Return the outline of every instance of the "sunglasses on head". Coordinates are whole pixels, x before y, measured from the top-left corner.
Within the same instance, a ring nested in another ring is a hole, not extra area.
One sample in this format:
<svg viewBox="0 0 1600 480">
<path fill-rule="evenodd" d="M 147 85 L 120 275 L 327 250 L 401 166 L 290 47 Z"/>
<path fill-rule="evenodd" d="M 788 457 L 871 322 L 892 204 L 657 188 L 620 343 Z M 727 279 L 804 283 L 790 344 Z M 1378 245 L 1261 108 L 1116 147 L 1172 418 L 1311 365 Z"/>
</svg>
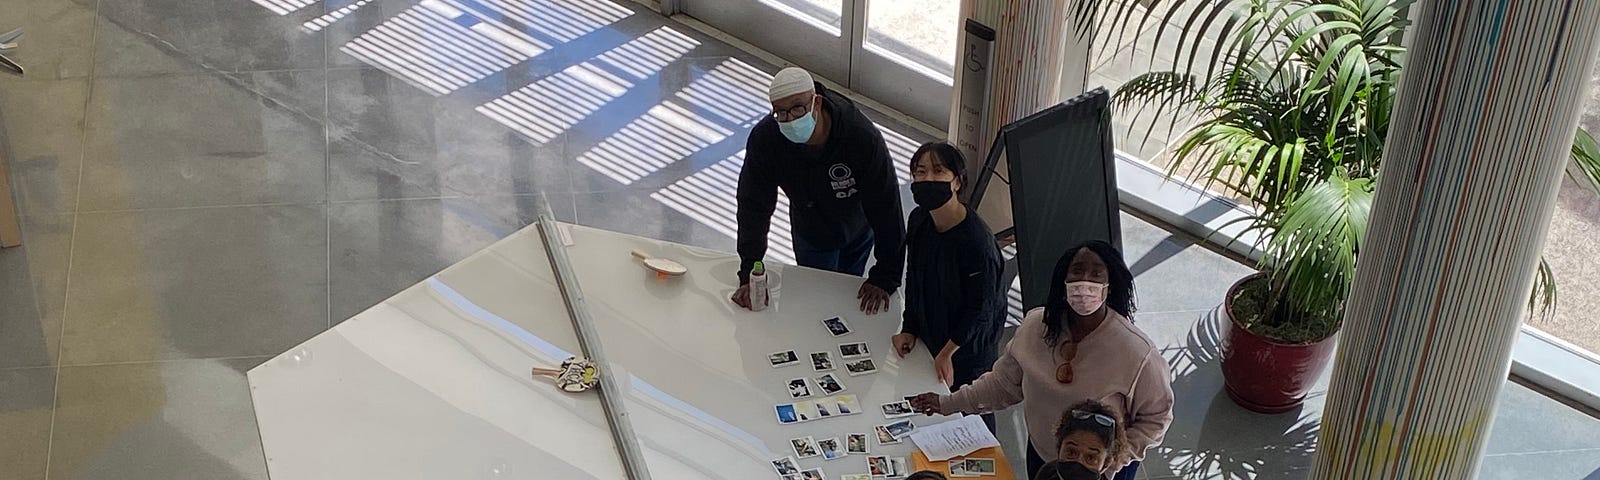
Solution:
<svg viewBox="0 0 1600 480">
<path fill-rule="evenodd" d="M 1114 427 L 1116 423 L 1115 419 L 1105 415 L 1097 413 L 1079 410 L 1074 410 L 1070 412 L 1074 418 L 1080 420 L 1087 420 L 1092 419 L 1097 423 L 1106 427 Z"/>
</svg>

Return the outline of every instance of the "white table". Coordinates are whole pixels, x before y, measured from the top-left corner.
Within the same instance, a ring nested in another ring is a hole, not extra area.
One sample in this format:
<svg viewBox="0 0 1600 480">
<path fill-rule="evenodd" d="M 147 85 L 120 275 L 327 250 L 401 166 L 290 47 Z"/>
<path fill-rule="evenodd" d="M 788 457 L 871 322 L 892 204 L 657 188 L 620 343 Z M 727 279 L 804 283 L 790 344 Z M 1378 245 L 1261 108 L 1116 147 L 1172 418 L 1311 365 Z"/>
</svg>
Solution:
<svg viewBox="0 0 1600 480">
<path fill-rule="evenodd" d="M 312 478 L 483 478 L 620 479 L 626 476 L 596 393 L 566 394 L 527 376 L 529 366 L 551 367 L 580 349 L 536 228 L 526 228 L 251 371 L 249 376 L 270 473 L 277 480 Z M 626 409 L 653 479 L 776 479 L 768 460 L 793 454 L 787 440 L 794 437 L 841 438 L 887 422 L 877 406 L 923 391 L 948 391 L 936 381 L 925 348 L 902 361 L 890 353 L 889 338 L 899 327 L 898 299 L 889 312 L 867 317 L 855 307 L 860 278 L 796 267 L 772 265 L 773 308 L 759 313 L 736 309 L 730 302 L 737 256 L 583 227 L 562 225 L 568 252 L 606 354 L 605 373 L 619 380 Z M 789 402 L 787 379 L 815 377 L 807 353 L 833 351 L 836 375 L 867 412 L 786 426 L 778 423 L 772 407 Z M 880 372 L 852 378 L 845 371 L 836 345 L 849 342 L 868 342 Z M 660 280 L 629 255 L 635 249 L 685 264 L 691 272 L 682 277 Z M 803 469 L 822 467 L 830 479 L 867 470 L 864 456 L 827 461 L 817 457 L 799 461 Z M 802 357 L 801 365 L 773 369 L 767 362 L 768 353 L 790 349 Z M 843 316 L 855 332 L 834 339 L 819 321 L 830 316 Z M 909 456 L 912 442 L 882 447 L 873 440 L 872 455 Z M 918 426 L 948 419 L 916 416 Z"/>
</svg>

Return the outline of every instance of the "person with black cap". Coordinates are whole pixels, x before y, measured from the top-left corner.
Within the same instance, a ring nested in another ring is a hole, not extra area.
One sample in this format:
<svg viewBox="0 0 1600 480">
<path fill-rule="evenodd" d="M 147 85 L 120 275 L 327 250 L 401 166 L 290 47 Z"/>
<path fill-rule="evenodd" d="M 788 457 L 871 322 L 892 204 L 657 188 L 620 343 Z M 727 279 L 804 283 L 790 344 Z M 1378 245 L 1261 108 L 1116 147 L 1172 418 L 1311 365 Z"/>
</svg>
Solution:
<svg viewBox="0 0 1600 480">
<path fill-rule="evenodd" d="M 898 181 L 882 134 L 850 99 L 815 82 L 805 70 L 789 66 L 775 75 L 768 93 L 774 113 L 760 120 L 750 132 L 737 188 L 737 251 L 741 259 L 738 274 L 740 286 L 731 299 L 741 307 L 750 308 L 749 274 L 754 264 L 764 257 L 779 189 L 788 197 L 795 255 L 798 265 L 859 276 L 865 273 L 869 254 L 877 260 L 858 292 L 861 311 L 872 314 L 888 310 L 889 297 L 900 285 L 904 263 L 904 228 Z"/>
<path fill-rule="evenodd" d="M 891 338 L 894 350 L 901 358 L 910 353 L 920 339 L 933 356 L 937 379 L 955 390 L 970 383 L 991 369 L 999 354 L 999 341 L 1004 322 L 1006 300 L 1001 283 L 1002 258 L 992 232 L 984 222 L 955 197 L 966 186 L 965 162 L 959 150 L 946 142 L 931 142 L 921 146 L 912 157 L 912 194 L 916 204 L 907 221 L 907 270 L 904 317 L 900 333 Z M 994 430 L 993 415 L 984 415 L 985 422 Z"/>
</svg>

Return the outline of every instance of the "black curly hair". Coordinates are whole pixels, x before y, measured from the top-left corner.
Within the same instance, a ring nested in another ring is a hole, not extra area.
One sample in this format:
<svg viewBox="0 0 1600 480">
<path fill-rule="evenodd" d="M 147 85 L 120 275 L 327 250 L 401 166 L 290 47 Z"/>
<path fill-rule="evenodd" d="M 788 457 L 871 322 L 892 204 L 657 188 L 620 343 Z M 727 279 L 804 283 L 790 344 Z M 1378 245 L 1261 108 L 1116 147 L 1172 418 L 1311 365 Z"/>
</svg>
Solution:
<svg viewBox="0 0 1600 480">
<path fill-rule="evenodd" d="M 1133 275 L 1127 266 L 1120 252 L 1109 243 L 1099 240 L 1090 240 L 1069 248 L 1059 259 L 1054 269 L 1050 291 L 1045 307 L 1043 320 L 1046 328 L 1045 340 L 1053 344 L 1059 340 L 1061 333 L 1067 330 L 1073 317 L 1067 301 L 1066 282 L 1073 259 L 1080 250 L 1087 249 L 1099 256 L 1107 267 L 1109 287 L 1106 299 L 1106 306 L 1131 321 L 1136 310 L 1134 298 L 1135 294 Z"/>
<path fill-rule="evenodd" d="M 1108 453 L 1120 451 L 1123 434 L 1123 425 L 1109 406 L 1101 402 L 1093 400 L 1086 400 L 1072 406 L 1064 412 L 1057 425 L 1055 435 L 1057 441 L 1056 448 L 1060 449 L 1067 436 L 1073 433 L 1082 431 L 1092 433 L 1103 441 Z M 1116 423 L 1110 427 L 1102 425 L 1092 417 L 1081 419 L 1075 417 L 1074 412 L 1083 412 L 1102 415 L 1113 419 Z"/>
</svg>

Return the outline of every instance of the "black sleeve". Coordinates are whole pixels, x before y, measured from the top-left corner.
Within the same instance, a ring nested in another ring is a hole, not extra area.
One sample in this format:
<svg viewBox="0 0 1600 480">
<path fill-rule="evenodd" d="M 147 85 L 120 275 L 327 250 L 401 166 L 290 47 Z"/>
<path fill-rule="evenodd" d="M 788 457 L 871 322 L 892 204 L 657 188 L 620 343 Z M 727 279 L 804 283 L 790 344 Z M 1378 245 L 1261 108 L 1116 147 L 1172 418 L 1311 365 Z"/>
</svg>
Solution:
<svg viewBox="0 0 1600 480">
<path fill-rule="evenodd" d="M 894 165 L 880 131 L 869 122 L 873 154 L 867 163 L 868 175 L 864 176 L 861 189 L 863 210 L 875 237 L 875 257 L 877 261 L 868 274 L 868 281 L 890 293 L 894 292 L 900 285 L 905 263 L 904 239 L 905 235 L 904 215 L 900 204 L 899 185 Z"/>
<path fill-rule="evenodd" d="M 920 339 L 924 338 L 923 331 L 923 314 L 921 306 L 921 298 L 913 299 L 911 289 L 916 287 L 923 280 L 918 276 L 923 273 L 916 262 L 907 261 L 906 266 L 906 283 L 907 289 L 905 299 L 902 325 L 900 331 L 904 333 L 911 333 Z M 913 247 L 909 243 L 909 236 L 915 234 L 916 230 L 914 229 L 918 211 L 914 210 L 908 221 L 908 227 L 907 231 L 908 239 L 906 248 L 909 256 Z"/>
<path fill-rule="evenodd" d="M 778 186 L 765 169 L 771 151 L 764 148 L 757 132 L 753 130 L 747 139 L 746 156 L 739 177 L 736 196 L 736 214 L 737 228 L 736 249 L 740 259 L 738 275 L 741 286 L 748 282 L 748 276 L 755 262 L 763 259 L 768 247 L 768 237 L 771 221 L 777 202 Z"/>
<path fill-rule="evenodd" d="M 948 338 L 961 348 L 970 344 L 978 333 L 995 327 L 991 324 L 998 317 L 993 310 L 998 305 L 996 301 L 1001 292 L 998 286 L 1000 276 L 999 265 L 995 260 L 998 256 L 992 238 L 984 238 L 975 231 L 971 239 L 974 250 L 972 254 L 962 256 L 961 265 L 961 291 L 963 296 L 961 309 L 949 326 Z"/>
</svg>

